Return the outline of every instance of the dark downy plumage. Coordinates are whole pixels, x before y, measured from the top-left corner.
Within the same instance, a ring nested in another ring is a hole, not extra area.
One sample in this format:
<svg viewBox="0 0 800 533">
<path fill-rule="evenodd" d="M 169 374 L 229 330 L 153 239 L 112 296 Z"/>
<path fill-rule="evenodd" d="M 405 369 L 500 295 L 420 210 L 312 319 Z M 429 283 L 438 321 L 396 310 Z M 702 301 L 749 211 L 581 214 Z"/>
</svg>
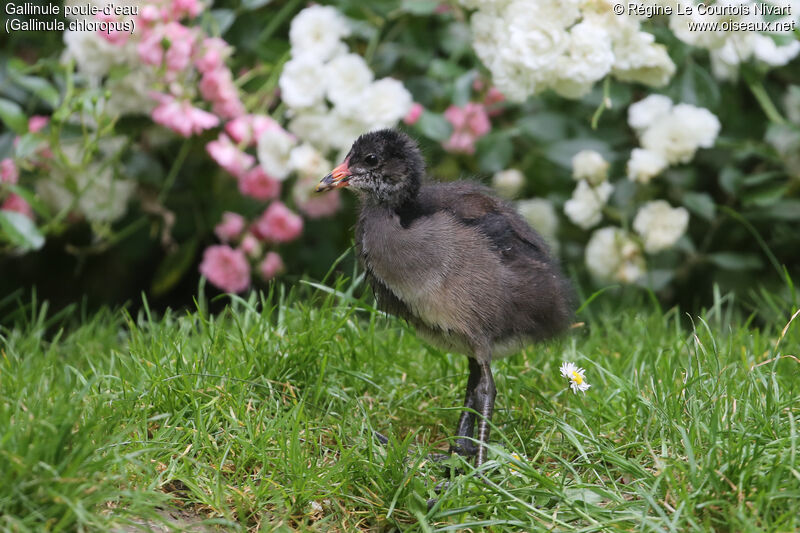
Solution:
<svg viewBox="0 0 800 533">
<path fill-rule="evenodd" d="M 465 455 L 475 455 L 476 467 L 485 461 L 486 449 L 472 441 L 487 442 L 496 393 L 490 366 L 491 359 L 506 355 L 529 343 L 548 339 L 567 329 L 571 317 L 570 288 L 544 243 L 510 205 L 492 195 L 489 189 L 470 182 L 424 183 L 425 163 L 414 140 L 397 130 L 382 130 L 361 135 L 354 143 L 344 162 L 320 182 L 317 191 L 346 186 L 360 194 L 361 209 L 356 229 L 357 251 L 381 309 L 403 318 L 416 327 L 419 334 L 437 346 L 468 355 L 470 371 L 463 410 L 456 432 L 456 443 L 450 450 Z M 477 420 L 470 408 L 480 414 Z"/>
</svg>

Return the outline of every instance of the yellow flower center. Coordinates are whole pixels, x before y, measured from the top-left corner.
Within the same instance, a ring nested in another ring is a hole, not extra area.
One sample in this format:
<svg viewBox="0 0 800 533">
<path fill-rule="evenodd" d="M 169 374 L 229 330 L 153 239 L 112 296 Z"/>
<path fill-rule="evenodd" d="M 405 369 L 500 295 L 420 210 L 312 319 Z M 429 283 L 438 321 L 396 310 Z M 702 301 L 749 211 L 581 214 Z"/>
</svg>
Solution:
<svg viewBox="0 0 800 533">
<path fill-rule="evenodd" d="M 580 374 L 574 371 L 572 371 L 572 379 L 576 384 L 581 385 L 583 381 L 583 379 Z"/>
</svg>

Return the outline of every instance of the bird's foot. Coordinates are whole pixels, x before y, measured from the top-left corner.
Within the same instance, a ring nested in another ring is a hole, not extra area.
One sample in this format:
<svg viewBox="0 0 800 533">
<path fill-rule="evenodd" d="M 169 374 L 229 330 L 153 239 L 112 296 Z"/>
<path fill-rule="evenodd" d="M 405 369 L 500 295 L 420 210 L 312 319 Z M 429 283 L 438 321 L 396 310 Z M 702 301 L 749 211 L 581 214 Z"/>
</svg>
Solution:
<svg viewBox="0 0 800 533">
<path fill-rule="evenodd" d="M 451 454 L 454 453 L 466 458 L 474 457 L 478 452 L 478 446 L 471 441 L 463 438 L 457 438 L 455 443 L 451 445 L 449 450 Z"/>
<path fill-rule="evenodd" d="M 377 431 L 373 431 L 373 435 L 375 439 L 385 446 L 389 444 L 389 438 Z"/>
</svg>

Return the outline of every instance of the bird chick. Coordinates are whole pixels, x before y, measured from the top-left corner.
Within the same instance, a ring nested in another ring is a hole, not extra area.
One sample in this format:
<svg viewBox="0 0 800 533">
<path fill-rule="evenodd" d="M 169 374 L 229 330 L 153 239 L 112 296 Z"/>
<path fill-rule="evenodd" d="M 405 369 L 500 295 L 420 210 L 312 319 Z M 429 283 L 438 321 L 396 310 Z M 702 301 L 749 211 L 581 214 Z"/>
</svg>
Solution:
<svg viewBox="0 0 800 533">
<path fill-rule="evenodd" d="M 429 183 L 425 181 L 425 162 L 415 141 L 401 131 L 386 129 L 360 135 L 342 163 L 320 181 L 317 192 L 344 187 L 356 192 L 361 202 L 356 231 L 357 253 L 381 309 L 409 321 L 423 338 L 444 349 L 462 353 L 469 357 L 469 375 L 462 412 L 451 452 L 474 457 L 476 468 L 486 460 L 486 444 L 497 394 L 490 365 L 492 359 L 512 353 L 529 343 L 545 340 L 565 331 L 571 318 L 570 287 L 541 237 L 508 204 L 494 196 L 488 188 L 469 182 Z"/>
</svg>

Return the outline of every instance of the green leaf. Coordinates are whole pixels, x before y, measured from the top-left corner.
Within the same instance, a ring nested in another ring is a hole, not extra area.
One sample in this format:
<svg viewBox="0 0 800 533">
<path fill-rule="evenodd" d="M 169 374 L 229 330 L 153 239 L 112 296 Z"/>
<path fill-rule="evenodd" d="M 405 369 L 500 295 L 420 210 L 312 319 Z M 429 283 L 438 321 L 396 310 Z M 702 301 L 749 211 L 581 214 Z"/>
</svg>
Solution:
<svg viewBox="0 0 800 533">
<path fill-rule="evenodd" d="M 522 133 L 535 139 L 544 142 L 551 142 L 563 140 L 567 137 L 568 121 L 562 114 L 551 112 L 539 112 L 533 115 L 525 117 L 517 121 L 517 125 Z"/>
<path fill-rule="evenodd" d="M 35 152 L 44 142 L 37 134 L 26 133 L 17 137 L 19 139 L 14 147 L 14 151 L 17 157 L 23 159 L 27 158 L 34 154 Z"/>
<path fill-rule="evenodd" d="M 445 119 L 443 115 L 424 110 L 415 126 L 422 134 L 432 140 L 441 142 L 447 140 L 450 136 L 452 132 L 452 125 Z"/>
<path fill-rule="evenodd" d="M 453 94 L 452 103 L 457 106 L 462 107 L 466 105 L 471 100 L 472 87 L 473 81 L 478 75 L 476 71 L 470 71 L 457 78 L 453 86 Z"/>
<path fill-rule="evenodd" d="M 796 199 L 782 199 L 769 206 L 765 213 L 768 217 L 783 220 L 800 220 L 800 200 Z"/>
<path fill-rule="evenodd" d="M 720 96 L 718 84 L 708 71 L 694 63 L 688 63 L 681 80 L 680 91 L 681 101 L 687 103 L 708 108 L 714 108 L 719 104 Z"/>
<path fill-rule="evenodd" d="M 453 22 L 447 26 L 440 44 L 443 50 L 452 58 L 456 58 L 471 51 L 472 36 L 468 24 L 460 22 Z"/>
<path fill-rule="evenodd" d="M 246 10 L 254 10 L 263 7 L 272 2 L 272 0 L 242 0 L 242 7 Z"/>
<path fill-rule="evenodd" d="M 45 239 L 33 222 L 27 216 L 16 212 L 4 210 L 0 212 L 0 229 L 3 237 L 17 247 L 27 250 L 35 250 L 39 249 L 44 245 Z"/>
<path fill-rule="evenodd" d="M 682 202 L 684 206 L 697 215 L 710 221 L 714 219 L 716 214 L 716 205 L 713 199 L 708 193 L 687 192 L 683 195 Z"/>
<path fill-rule="evenodd" d="M 210 29 L 213 30 L 209 33 L 223 35 L 229 29 L 235 20 L 235 12 L 230 9 L 215 9 L 208 12 L 213 22 Z"/>
<path fill-rule="evenodd" d="M 177 250 L 169 254 L 162 260 L 157 269 L 151 286 L 151 290 L 154 295 L 161 295 L 167 292 L 178 283 L 188 269 L 193 263 L 196 254 L 198 243 L 197 239 L 192 239 L 180 245 Z"/>
<path fill-rule="evenodd" d="M 756 188 L 742 193 L 742 204 L 748 206 L 764 206 L 773 205 L 785 195 L 789 188 L 789 183 L 773 184 Z"/>
<path fill-rule="evenodd" d="M 433 78 L 436 79 L 449 81 L 460 76 L 465 72 L 464 68 L 449 61 L 437 58 L 431 60 L 428 69 L 428 75 Z"/>
<path fill-rule="evenodd" d="M 780 171 L 767 171 L 748 175 L 742 179 L 742 185 L 749 187 L 763 184 L 778 178 L 778 179 L 783 178 L 785 174 Z"/>
<path fill-rule="evenodd" d="M 439 1 L 425 0 L 403 0 L 401 6 L 401 10 L 407 13 L 418 15 L 429 15 L 434 13 L 439 4 Z"/>
<path fill-rule="evenodd" d="M 16 74 L 12 74 L 11 77 L 14 82 L 28 91 L 39 97 L 53 109 L 57 107 L 59 103 L 60 97 L 59 93 L 53 85 L 46 79 L 34 76 L 28 76 Z"/>
<path fill-rule="evenodd" d="M 763 263 L 757 255 L 751 254 L 744 254 L 732 252 L 719 252 L 708 255 L 712 263 L 722 268 L 729 270 L 743 270 L 758 269 L 762 267 Z"/>
<path fill-rule="evenodd" d="M 0 119 L 12 130 L 16 133 L 21 135 L 27 132 L 27 118 L 21 107 L 17 103 L 0 97 Z"/>
<path fill-rule="evenodd" d="M 513 145 L 510 138 L 507 134 L 499 133 L 492 133 L 481 138 L 476 145 L 480 170 L 486 173 L 493 173 L 507 169 L 513 155 Z"/>
<path fill-rule="evenodd" d="M 546 157 L 555 163 L 567 169 L 571 169 L 572 163 L 572 159 L 580 150 L 594 150 L 600 153 L 606 160 L 610 161 L 614 159 L 613 153 L 609 148 L 607 143 L 591 138 L 579 138 L 574 139 L 559 141 L 552 144 L 546 148 L 545 153 Z"/>
<path fill-rule="evenodd" d="M 736 195 L 741 185 L 743 178 L 743 174 L 737 167 L 727 166 L 719 173 L 719 179 L 720 185 L 724 191 L 731 195 Z"/>
</svg>

